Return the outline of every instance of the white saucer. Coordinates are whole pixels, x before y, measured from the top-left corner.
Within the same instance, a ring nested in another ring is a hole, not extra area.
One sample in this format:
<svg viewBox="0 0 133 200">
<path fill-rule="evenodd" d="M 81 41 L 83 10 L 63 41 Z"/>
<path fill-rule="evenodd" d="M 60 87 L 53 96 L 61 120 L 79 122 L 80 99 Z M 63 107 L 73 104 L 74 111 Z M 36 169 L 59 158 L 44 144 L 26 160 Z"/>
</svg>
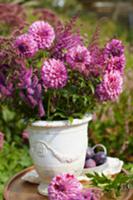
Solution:
<svg viewBox="0 0 133 200">
<path fill-rule="evenodd" d="M 123 161 L 119 160 L 118 158 L 108 157 L 107 156 L 107 161 L 102 165 L 92 168 L 85 168 L 83 171 L 82 175 L 84 175 L 88 173 L 92 173 L 96 172 L 98 173 L 102 173 L 106 175 L 113 175 L 119 173 L 120 173 L 121 170 L 123 165 Z"/>
<path fill-rule="evenodd" d="M 101 173 L 106 175 L 109 176 L 117 174 L 121 172 L 123 164 L 123 161 L 119 160 L 118 158 L 108 157 L 106 162 L 102 165 L 92 168 L 88 168 L 84 169 L 81 175 L 82 176 L 77 177 L 79 181 L 86 181 L 91 180 L 85 175 L 88 173 L 92 173 L 96 172 L 100 174 Z M 38 187 L 38 189 L 39 193 L 43 195 L 47 195 L 46 186 L 44 191 L 44 188 L 42 186 L 41 181 L 37 172 L 35 171 L 37 170 L 31 170 L 31 171 L 26 173 L 21 179 L 28 182 L 35 184 L 41 184 Z"/>
</svg>

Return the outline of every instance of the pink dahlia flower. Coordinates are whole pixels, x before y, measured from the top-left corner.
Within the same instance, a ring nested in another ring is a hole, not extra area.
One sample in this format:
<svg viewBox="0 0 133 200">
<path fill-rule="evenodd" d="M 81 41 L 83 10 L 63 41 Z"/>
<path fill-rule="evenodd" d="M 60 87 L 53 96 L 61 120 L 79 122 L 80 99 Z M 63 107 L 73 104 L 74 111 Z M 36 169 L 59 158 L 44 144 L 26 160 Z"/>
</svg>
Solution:
<svg viewBox="0 0 133 200">
<path fill-rule="evenodd" d="M 122 41 L 115 39 L 113 39 L 109 42 L 108 42 L 104 50 L 105 58 L 113 56 L 113 57 L 118 56 L 118 57 L 122 55 L 123 53 L 124 55 L 124 44 L 123 46 Z"/>
<path fill-rule="evenodd" d="M 39 50 L 40 49 L 42 49 L 49 48 L 54 40 L 55 36 L 55 33 L 53 28 L 49 23 L 42 21 L 37 21 L 33 23 L 29 28 L 29 34 L 33 36 L 35 41 L 37 42 Z"/>
<path fill-rule="evenodd" d="M 91 58 L 90 53 L 88 49 L 86 47 L 78 45 L 77 47 L 72 47 L 74 48 L 69 49 L 66 55 L 66 61 L 70 66 L 72 69 L 80 71 L 82 73 L 86 74 L 87 70 L 88 72 L 88 67 L 86 67 L 90 64 Z"/>
<path fill-rule="evenodd" d="M 0 150 L 2 150 L 4 143 L 4 135 L 1 131 L 0 133 Z"/>
<path fill-rule="evenodd" d="M 80 195 L 82 188 L 82 184 L 73 176 L 75 175 L 67 174 L 61 174 L 63 175 L 58 175 L 54 178 L 53 179 L 50 184 L 48 188 L 48 192 L 49 198 L 51 200 L 76 200 L 78 195 Z"/>
<path fill-rule="evenodd" d="M 101 83 L 101 84 L 98 85 L 96 89 L 96 93 L 99 99 L 102 101 L 112 100 L 112 101 L 116 100 L 122 91 L 123 79 L 120 73 L 116 70 L 111 70 L 113 71 L 107 72 L 103 75 L 103 79 Z"/>
<path fill-rule="evenodd" d="M 41 71 L 43 84 L 45 88 L 53 88 L 57 89 L 58 88 L 62 88 L 66 85 L 67 81 L 67 72 L 66 68 L 63 63 L 63 62 L 59 61 L 61 60 L 50 59 L 44 62 L 44 63 Z"/>
<path fill-rule="evenodd" d="M 18 49 L 18 53 L 23 56 L 27 58 L 33 57 L 38 50 L 38 48 L 37 44 L 31 35 L 27 34 L 23 34 L 23 35 L 18 36 L 15 42 L 15 47 Z"/>
</svg>

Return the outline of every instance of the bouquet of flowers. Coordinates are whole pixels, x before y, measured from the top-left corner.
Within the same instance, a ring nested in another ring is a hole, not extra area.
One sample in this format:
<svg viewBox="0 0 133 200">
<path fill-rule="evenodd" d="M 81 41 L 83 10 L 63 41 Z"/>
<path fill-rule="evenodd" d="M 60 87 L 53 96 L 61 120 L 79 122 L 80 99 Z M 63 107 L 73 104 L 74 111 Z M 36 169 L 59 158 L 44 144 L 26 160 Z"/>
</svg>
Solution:
<svg viewBox="0 0 133 200">
<path fill-rule="evenodd" d="M 31 119 L 56 120 L 74 118 L 81 118 L 85 113 L 92 112 L 98 103 L 117 100 L 122 91 L 123 83 L 123 78 L 125 63 L 124 46 L 121 41 L 117 39 L 113 39 L 109 41 L 102 47 L 98 44 L 96 34 L 94 34 L 91 42 L 85 40 L 85 39 L 75 27 L 75 17 L 69 23 L 65 24 L 61 23 L 57 24 L 55 28 L 47 22 L 42 20 L 36 21 L 26 28 L 15 33 L 12 38 L 0 38 L 1 45 L 0 62 L 0 96 L 1 102 L 16 110 L 20 115 L 26 119 Z"/>
</svg>

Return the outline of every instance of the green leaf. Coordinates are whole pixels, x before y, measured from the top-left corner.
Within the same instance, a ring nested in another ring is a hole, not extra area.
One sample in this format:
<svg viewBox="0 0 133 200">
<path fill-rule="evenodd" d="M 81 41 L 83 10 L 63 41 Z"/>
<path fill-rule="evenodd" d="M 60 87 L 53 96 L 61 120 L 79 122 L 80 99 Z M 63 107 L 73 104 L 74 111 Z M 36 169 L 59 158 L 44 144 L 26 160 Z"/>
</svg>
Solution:
<svg viewBox="0 0 133 200">
<path fill-rule="evenodd" d="M 11 111 L 6 107 L 4 107 L 2 111 L 2 115 L 5 122 L 8 122 L 13 120 L 15 116 L 15 113 Z"/>
<path fill-rule="evenodd" d="M 68 119 L 71 124 L 73 123 L 74 118 L 73 117 L 69 117 Z"/>
<path fill-rule="evenodd" d="M 91 178 L 91 183 L 92 185 L 100 188 L 105 192 L 109 192 L 115 195 L 116 197 L 120 195 L 120 191 L 124 188 L 128 188 L 130 185 L 130 188 L 133 188 L 133 174 L 128 175 L 124 174 L 121 173 L 117 175 L 114 179 L 109 178 L 103 174 L 93 173 L 95 174 L 87 174 L 86 173 L 87 177 Z"/>
</svg>

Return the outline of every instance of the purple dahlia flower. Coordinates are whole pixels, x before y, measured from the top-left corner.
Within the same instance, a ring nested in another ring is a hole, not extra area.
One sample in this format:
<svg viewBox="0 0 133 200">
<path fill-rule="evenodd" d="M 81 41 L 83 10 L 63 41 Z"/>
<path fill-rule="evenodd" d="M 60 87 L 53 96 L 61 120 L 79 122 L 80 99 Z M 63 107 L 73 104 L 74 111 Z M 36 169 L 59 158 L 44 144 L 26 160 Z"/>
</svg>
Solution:
<svg viewBox="0 0 133 200">
<path fill-rule="evenodd" d="M 122 41 L 115 39 L 113 39 L 109 42 L 108 42 L 104 50 L 104 54 L 105 58 L 108 58 L 112 56 L 114 57 L 117 56 L 118 57 L 122 55 L 123 53 L 124 55 L 124 44 L 123 46 Z"/>
<path fill-rule="evenodd" d="M 82 73 L 86 74 L 87 70 L 88 72 L 88 67 L 86 67 L 90 64 L 91 58 L 90 53 L 88 49 L 86 47 L 78 45 L 77 47 L 74 47 L 68 50 L 68 52 L 66 54 L 66 61 L 70 66 L 72 69 L 80 71 Z"/>
<path fill-rule="evenodd" d="M 43 84 L 45 88 L 51 88 L 55 89 L 62 88 L 66 85 L 67 81 L 67 71 L 65 66 L 64 63 L 59 60 L 51 59 L 48 60 L 43 63 L 43 66 L 41 72 Z"/>
<path fill-rule="evenodd" d="M 48 188 L 48 192 L 49 198 L 51 200 L 76 200 L 78 196 L 79 195 L 80 195 L 82 188 L 82 184 L 78 181 L 74 175 L 68 174 L 60 174 L 62 175 L 58 175 L 54 178 L 53 179 L 50 184 Z"/>
<path fill-rule="evenodd" d="M 117 99 L 119 95 L 122 91 L 123 79 L 121 75 L 118 70 L 114 70 L 109 72 L 108 71 L 103 75 L 103 79 L 101 83 L 97 86 L 96 91 L 96 93 L 99 99 L 102 101 L 112 100 L 113 101 Z"/>
<path fill-rule="evenodd" d="M 2 150 L 4 143 L 4 135 L 1 131 L 0 133 L 0 150 Z"/>
<path fill-rule="evenodd" d="M 27 58 L 33 57 L 38 50 L 38 47 L 36 42 L 31 35 L 27 34 L 23 34 L 23 35 L 18 36 L 15 42 L 15 46 L 18 50 L 18 53 L 23 56 Z"/>
<path fill-rule="evenodd" d="M 49 23 L 42 21 L 37 21 L 33 23 L 29 28 L 29 34 L 33 36 L 35 41 L 37 42 L 39 50 L 40 49 L 50 48 L 50 47 L 55 38 L 55 33 L 53 28 Z"/>
</svg>

